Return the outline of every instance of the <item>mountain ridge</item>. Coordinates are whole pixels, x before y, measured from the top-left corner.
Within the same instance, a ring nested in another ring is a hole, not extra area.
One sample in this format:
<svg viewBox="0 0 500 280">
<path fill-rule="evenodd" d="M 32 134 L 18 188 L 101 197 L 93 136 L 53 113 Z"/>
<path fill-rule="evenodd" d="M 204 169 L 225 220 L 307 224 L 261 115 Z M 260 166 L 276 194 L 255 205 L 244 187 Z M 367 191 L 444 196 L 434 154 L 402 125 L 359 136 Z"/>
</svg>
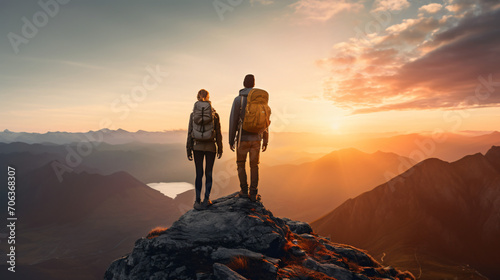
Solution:
<svg viewBox="0 0 500 280">
<path fill-rule="evenodd" d="M 273 132 L 272 141 L 273 147 L 268 153 L 277 159 L 282 159 L 281 164 L 291 160 L 295 161 L 302 157 L 311 158 L 318 158 L 310 151 L 317 150 L 336 150 L 350 147 L 354 147 L 365 152 L 374 152 L 378 150 L 395 153 L 399 155 L 411 157 L 416 161 L 420 161 L 425 158 L 436 157 L 454 161 L 467 154 L 486 151 L 491 145 L 498 145 L 500 141 L 500 132 L 482 132 L 462 134 L 448 132 L 438 133 L 424 133 L 396 134 L 392 133 L 378 134 L 335 135 L 311 133 Z M 139 130 L 135 132 L 120 130 L 101 129 L 96 131 L 80 132 L 49 132 L 45 133 L 7 132 L 0 132 L 0 142 L 50 143 L 63 145 L 72 143 L 89 142 L 120 144 L 137 142 L 146 143 L 168 143 L 185 144 L 186 130 L 175 130 L 150 132 Z M 300 156 L 290 156 L 291 152 L 296 155 L 298 151 L 302 152 Z M 227 138 L 227 133 L 222 134 Z M 306 160 L 298 160 L 302 162 Z"/>
<path fill-rule="evenodd" d="M 18 188 L 16 196 L 19 221 L 17 232 L 19 243 L 16 253 L 23 256 L 18 261 L 17 265 L 23 272 L 18 274 L 20 278 L 12 279 L 78 279 L 102 279 L 102 274 L 109 262 L 118 255 L 126 253 L 135 239 L 140 237 L 143 232 L 155 226 L 168 226 L 184 212 L 179 203 L 142 183 L 127 172 L 118 172 L 108 175 L 95 174 L 85 171 L 68 173 L 60 183 L 50 165 L 59 161 L 51 161 L 38 168 L 28 172 L 20 168 L 18 176 Z M 2 262 L 6 254 L 2 254 Z"/>
<path fill-rule="evenodd" d="M 269 200 L 269 205 L 277 214 L 308 222 L 313 220 L 329 212 L 345 200 L 371 189 L 373 185 L 382 183 L 411 167 L 415 162 L 408 158 L 400 156 L 394 153 L 380 152 L 366 153 L 354 148 L 334 151 L 316 160 L 298 165 L 281 165 L 269 167 L 261 170 L 259 186 L 261 195 Z M 360 169 L 365 172 L 365 176 L 358 176 Z M 292 210 L 289 204 L 296 205 Z M 237 186 L 238 182 L 231 183 Z"/>
<path fill-rule="evenodd" d="M 496 237 L 500 234 L 500 174 L 498 170 L 499 165 L 491 160 L 498 151 L 498 147 L 493 147 L 486 153 L 489 157 L 478 153 L 464 157 L 451 163 L 437 159 L 427 159 L 395 178 L 353 199 L 347 201 L 328 214 L 312 223 L 313 228 L 323 235 L 330 236 L 340 242 L 346 242 L 366 249 L 377 257 L 387 253 L 386 259 L 412 259 L 416 251 L 425 255 L 429 263 L 424 265 L 430 271 L 437 268 L 433 260 L 444 259 L 454 264 L 449 267 L 440 269 L 441 273 L 447 269 L 452 275 L 468 264 L 482 273 L 494 278 L 498 276 L 493 268 L 493 263 L 500 263 L 500 258 L 495 255 L 500 248 L 500 243 Z M 397 264 L 415 273 L 419 268 L 413 259 Z M 468 273 L 480 279 L 471 268 L 467 268 Z M 394 240 L 398 240 L 399 244 L 394 244 Z M 433 279 L 426 276 L 421 279 Z M 475 244 L 473 247 L 466 244 Z"/>
</svg>

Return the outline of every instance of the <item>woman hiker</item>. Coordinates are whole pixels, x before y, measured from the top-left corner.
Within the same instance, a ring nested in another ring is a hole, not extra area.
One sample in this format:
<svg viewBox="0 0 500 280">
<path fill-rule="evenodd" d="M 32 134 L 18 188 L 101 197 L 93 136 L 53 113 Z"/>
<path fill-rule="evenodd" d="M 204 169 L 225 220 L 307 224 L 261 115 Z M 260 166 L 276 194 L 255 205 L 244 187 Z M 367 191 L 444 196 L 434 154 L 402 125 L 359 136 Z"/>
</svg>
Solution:
<svg viewBox="0 0 500 280">
<path fill-rule="evenodd" d="M 198 100 L 194 105 L 193 111 L 190 116 L 186 149 L 187 147 L 187 156 L 190 161 L 193 161 L 193 152 L 196 172 L 195 186 L 196 194 L 196 199 L 194 205 L 194 209 L 198 210 L 202 210 L 213 204 L 209 199 L 212 186 L 212 173 L 216 155 L 220 160 L 223 150 L 221 129 L 219 116 L 213 108 L 209 99 L 209 92 L 202 88 L 197 95 Z M 205 175 L 206 179 L 205 188 L 204 201 L 201 203 L 201 195 L 203 172 L 204 174 L 203 163 L 204 159 L 206 163 L 205 168 Z"/>
</svg>

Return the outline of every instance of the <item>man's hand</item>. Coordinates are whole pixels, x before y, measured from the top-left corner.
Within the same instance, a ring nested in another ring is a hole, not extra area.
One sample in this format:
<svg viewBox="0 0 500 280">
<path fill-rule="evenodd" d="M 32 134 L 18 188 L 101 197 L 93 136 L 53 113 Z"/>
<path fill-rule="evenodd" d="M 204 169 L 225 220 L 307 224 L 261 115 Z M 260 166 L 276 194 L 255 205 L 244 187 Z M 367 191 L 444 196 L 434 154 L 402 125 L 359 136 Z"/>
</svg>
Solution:
<svg viewBox="0 0 500 280">
<path fill-rule="evenodd" d="M 262 152 L 265 152 L 267 149 L 268 144 L 266 143 L 267 144 L 263 144 L 262 148 Z"/>
<path fill-rule="evenodd" d="M 190 150 L 188 150 L 187 153 L 187 157 L 189 161 L 193 161 L 192 151 Z"/>
<path fill-rule="evenodd" d="M 235 144 L 231 145 L 230 146 L 231 151 L 233 151 L 234 153 L 235 149 L 234 145 Z"/>
</svg>

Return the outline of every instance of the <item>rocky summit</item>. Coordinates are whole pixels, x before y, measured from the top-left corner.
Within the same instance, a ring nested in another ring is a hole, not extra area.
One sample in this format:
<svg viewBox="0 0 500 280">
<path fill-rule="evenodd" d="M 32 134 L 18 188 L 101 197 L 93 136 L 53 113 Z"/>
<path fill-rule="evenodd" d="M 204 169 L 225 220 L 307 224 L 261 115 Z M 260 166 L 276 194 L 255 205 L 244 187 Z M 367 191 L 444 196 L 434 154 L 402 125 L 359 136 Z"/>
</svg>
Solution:
<svg viewBox="0 0 500 280">
<path fill-rule="evenodd" d="M 264 279 L 328 279 L 347 280 L 388 279 L 415 279 L 411 273 L 399 271 L 391 267 L 384 267 L 363 251 L 347 245 L 337 244 L 315 234 L 307 223 L 276 217 L 259 202 L 252 202 L 246 198 L 240 198 L 234 194 L 217 199 L 207 210 L 200 211 L 191 210 L 185 214 L 169 228 L 152 232 L 147 237 L 137 240 L 131 253 L 113 262 L 105 273 L 104 279 L 110 280 L 139 279 Z"/>
</svg>

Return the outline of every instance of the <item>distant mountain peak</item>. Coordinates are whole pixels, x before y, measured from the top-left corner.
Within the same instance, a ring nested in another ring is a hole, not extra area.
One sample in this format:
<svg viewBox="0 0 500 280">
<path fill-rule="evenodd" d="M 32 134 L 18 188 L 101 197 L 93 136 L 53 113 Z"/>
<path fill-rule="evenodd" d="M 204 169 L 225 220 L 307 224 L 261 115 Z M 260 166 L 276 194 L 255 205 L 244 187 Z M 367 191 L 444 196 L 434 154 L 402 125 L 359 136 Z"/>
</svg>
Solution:
<svg viewBox="0 0 500 280">
<path fill-rule="evenodd" d="M 104 129 L 100 129 L 99 131 L 107 133 L 129 133 L 129 131 L 119 128 L 115 130 L 114 130 L 107 128 L 102 128 Z"/>
<path fill-rule="evenodd" d="M 487 152 L 485 155 L 485 157 L 493 166 L 499 173 L 500 171 L 500 146 L 492 146 Z"/>
<path fill-rule="evenodd" d="M 348 157 L 359 156 L 365 154 L 365 153 L 355 148 L 354 148 L 350 147 L 352 148 L 347 148 L 336 150 L 327 154 L 320 159 L 326 159 Z"/>
<path fill-rule="evenodd" d="M 475 154 L 468 155 L 452 163 L 465 162 L 481 162 L 485 160 L 485 156 L 483 154 L 479 153 L 475 153 Z"/>
<path fill-rule="evenodd" d="M 449 164 L 449 162 L 436 158 L 428 158 L 417 164 L 416 167 L 429 166 L 441 166 Z"/>
<path fill-rule="evenodd" d="M 105 280 L 130 279 L 286 279 L 414 279 L 410 272 L 403 273 L 390 267 L 383 267 L 367 254 L 351 246 L 335 244 L 326 239 L 312 233 L 311 227 L 306 223 L 277 218 L 260 203 L 253 203 L 245 198 L 239 198 L 234 194 L 215 200 L 211 207 L 203 211 L 190 210 L 168 229 L 158 232 L 152 237 L 139 239 L 130 254 L 113 262 L 106 272 Z"/>
<path fill-rule="evenodd" d="M 487 153 L 500 153 L 500 146 L 492 146 L 488 151 Z M 500 132 L 499 133 L 500 135 Z"/>
</svg>

